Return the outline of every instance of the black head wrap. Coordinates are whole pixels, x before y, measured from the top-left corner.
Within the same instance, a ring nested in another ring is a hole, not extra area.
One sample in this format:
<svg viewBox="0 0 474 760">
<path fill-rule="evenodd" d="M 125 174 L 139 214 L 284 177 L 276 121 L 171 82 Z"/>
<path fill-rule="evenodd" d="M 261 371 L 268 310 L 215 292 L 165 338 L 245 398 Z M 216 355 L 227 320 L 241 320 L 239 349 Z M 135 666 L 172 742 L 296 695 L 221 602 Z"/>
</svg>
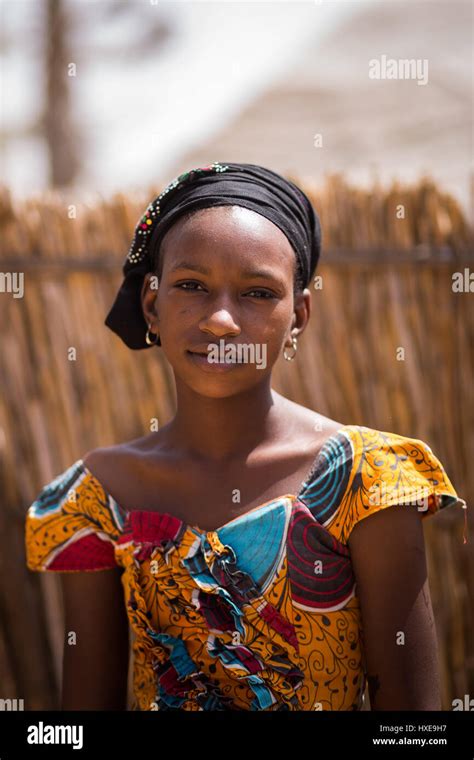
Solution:
<svg viewBox="0 0 474 760">
<path fill-rule="evenodd" d="M 124 279 L 104 324 L 117 334 L 132 349 L 148 348 L 145 338 L 147 327 L 141 305 L 141 291 L 145 274 L 154 270 L 160 243 L 168 229 L 185 213 L 201 208 L 228 205 L 238 205 L 257 212 L 277 225 L 287 237 L 295 252 L 305 288 L 309 284 L 319 259 L 321 239 L 320 223 L 317 215 L 305 193 L 293 183 L 274 172 L 258 165 L 238 163 L 215 163 L 211 165 L 193 169 L 178 176 L 149 205 L 137 225 L 131 246 L 122 269 Z M 156 345 L 161 345 L 159 338 Z"/>
</svg>

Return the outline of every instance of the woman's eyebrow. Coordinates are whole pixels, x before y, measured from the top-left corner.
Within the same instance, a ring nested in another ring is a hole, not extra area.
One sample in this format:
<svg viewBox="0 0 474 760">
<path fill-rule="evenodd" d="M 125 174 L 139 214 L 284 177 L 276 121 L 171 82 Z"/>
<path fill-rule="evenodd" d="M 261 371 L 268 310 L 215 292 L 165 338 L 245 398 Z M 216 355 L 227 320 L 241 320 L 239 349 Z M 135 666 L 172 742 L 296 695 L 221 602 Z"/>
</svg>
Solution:
<svg viewBox="0 0 474 760">
<path fill-rule="evenodd" d="M 276 282 L 280 283 L 280 279 L 276 277 L 272 270 L 263 268 L 264 269 L 258 269 L 246 270 L 242 272 L 243 279 L 262 278 L 270 279 Z M 197 263 L 181 261 L 176 263 L 175 265 L 170 268 L 170 273 L 180 269 L 186 269 L 198 272 L 205 275 L 212 273 L 210 269 Z"/>
<path fill-rule="evenodd" d="M 198 272 L 204 274 L 208 274 L 210 270 L 206 267 L 200 265 L 196 263 L 190 263 L 183 261 L 177 263 L 170 268 L 170 274 L 177 270 L 182 269 L 187 269 Z"/>
<path fill-rule="evenodd" d="M 244 279 L 260 278 L 264 278 L 272 280 L 276 282 L 280 282 L 279 278 L 275 277 L 274 272 L 270 269 L 255 269 L 251 270 L 246 270 L 241 273 Z"/>
</svg>

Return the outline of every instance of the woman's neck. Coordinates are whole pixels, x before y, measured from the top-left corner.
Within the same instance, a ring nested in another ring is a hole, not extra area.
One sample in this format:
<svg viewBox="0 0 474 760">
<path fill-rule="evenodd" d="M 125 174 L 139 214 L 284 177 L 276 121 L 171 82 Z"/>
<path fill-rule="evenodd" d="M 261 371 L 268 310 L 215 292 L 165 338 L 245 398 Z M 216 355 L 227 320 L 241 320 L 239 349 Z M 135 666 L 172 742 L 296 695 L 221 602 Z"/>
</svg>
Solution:
<svg viewBox="0 0 474 760">
<path fill-rule="evenodd" d="M 285 399 L 271 388 L 267 382 L 246 392 L 222 398 L 211 398 L 197 394 L 186 386 L 177 386 L 177 412 L 167 427 L 167 440 L 199 458 L 221 462 L 245 455 L 259 443 L 276 438 L 282 427 L 281 409 Z"/>
</svg>

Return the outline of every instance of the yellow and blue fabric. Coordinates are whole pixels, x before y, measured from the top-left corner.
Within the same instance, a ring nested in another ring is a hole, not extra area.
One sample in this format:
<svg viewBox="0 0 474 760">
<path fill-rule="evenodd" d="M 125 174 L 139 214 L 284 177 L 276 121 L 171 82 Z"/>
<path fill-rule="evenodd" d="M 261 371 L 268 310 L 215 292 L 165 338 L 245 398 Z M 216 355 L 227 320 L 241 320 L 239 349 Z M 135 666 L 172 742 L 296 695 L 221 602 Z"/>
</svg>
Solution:
<svg viewBox="0 0 474 760">
<path fill-rule="evenodd" d="M 379 510 L 394 505 L 416 506 L 422 518 L 454 504 L 466 508 L 431 448 L 423 441 L 358 425 L 346 425 L 325 441 L 299 494 L 285 494 L 265 503 L 210 532 L 155 509 L 126 511 L 119 505 L 80 459 L 43 488 L 27 512 L 25 537 L 28 569 L 36 571 L 85 572 L 121 567 L 126 609 L 134 635 L 133 710 L 360 710 L 366 681 L 359 604 L 348 544 L 354 525 Z"/>
</svg>

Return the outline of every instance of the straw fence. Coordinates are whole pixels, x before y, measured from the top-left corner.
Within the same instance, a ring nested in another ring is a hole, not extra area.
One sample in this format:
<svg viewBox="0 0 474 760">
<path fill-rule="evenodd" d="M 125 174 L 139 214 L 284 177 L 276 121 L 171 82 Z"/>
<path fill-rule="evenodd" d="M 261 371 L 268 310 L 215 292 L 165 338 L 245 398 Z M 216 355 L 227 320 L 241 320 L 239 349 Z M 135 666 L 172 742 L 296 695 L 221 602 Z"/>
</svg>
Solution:
<svg viewBox="0 0 474 760">
<path fill-rule="evenodd" d="M 120 266 L 128 250 L 134 225 L 149 199 L 163 188 L 155 187 L 134 200 L 121 195 L 76 206 L 69 198 L 49 195 L 13 202 L 6 188 L 0 192 L 1 273 L 24 272 L 24 298 L 14 298 L 11 292 L 0 292 L 0 315 L 2 327 L 0 425 L 1 510 L 0 659 L 1 698 L 24 698 L 26 710 L 57 708 L 62 650 L 62 613 L 59 580 L 54 573 L 30 573 L 24 565 L 24 513 L 42 486 L 90 449 L 145 435 L 153 418 L 164 425 L 173 414 L 175 402 L 173 375 L 160 349 L 132 353 L 102 324 L 121 279 Z M 460 496 L 470 504 L 474 491 L 473 325 L 472 294 L 452 292 L 452 274 L 472 266 L 472 232 L 456 202 L 425 177 L 413 186 L 374 187 L 364 190 L 348 186 L 340 176 L 327 177 L 322 187 L 301 181 L 320 213 L 324 232 L 324 250 L 318 270 L 324 288 L 312 290 L 312 316 L 293 363 L 280 361 L 273 374 L 275 390 L 342 423 L 361 424 L 426 440 L 442 461 Z M 468 522 L 469 541 L 463 545 L 464 510 L 454 508 L 425 521 L 429 575 L 439 641 L 444 709 L 451 709 L 452 699 L 474 694 L 474 564 L 472 516 Z M 405 348 L 406 361 L 396 361 L 396 347 Z M 72 346 L 77 353 L 73 361 L 68 353 Z"/>
</svg>

